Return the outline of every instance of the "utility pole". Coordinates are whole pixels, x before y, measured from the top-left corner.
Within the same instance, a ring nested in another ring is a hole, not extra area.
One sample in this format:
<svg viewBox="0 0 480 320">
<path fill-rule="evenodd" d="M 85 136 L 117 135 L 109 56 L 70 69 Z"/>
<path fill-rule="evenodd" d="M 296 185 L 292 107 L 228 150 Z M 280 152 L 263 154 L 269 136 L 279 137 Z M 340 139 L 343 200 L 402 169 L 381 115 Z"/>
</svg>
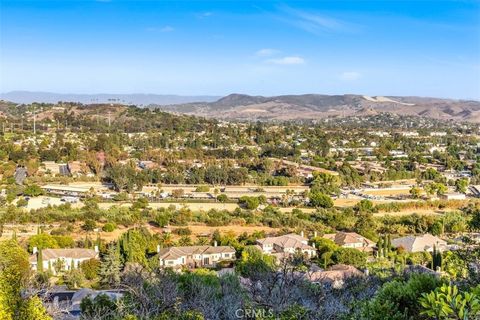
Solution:
<svg viewBox="0 0 480 320">
<path fill-rule="evenodd" d="M 111 124 L 111 113 L 112 112 L 108 111 L 108 125 L 110 128 Z"/>
</svg>

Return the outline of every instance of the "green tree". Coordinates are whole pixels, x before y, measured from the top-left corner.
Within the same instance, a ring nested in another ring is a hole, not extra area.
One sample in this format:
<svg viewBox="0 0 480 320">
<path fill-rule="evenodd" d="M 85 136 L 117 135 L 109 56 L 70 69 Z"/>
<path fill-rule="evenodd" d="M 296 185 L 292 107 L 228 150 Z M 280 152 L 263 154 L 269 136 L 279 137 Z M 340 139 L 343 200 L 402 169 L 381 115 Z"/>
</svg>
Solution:
<svg viewBox="0 0 480 320">
<path fill-rule="evenodd" d="M 217 201 L 221 202 L 222 203 L 226 203 L 224 202 L 228 201 L 228 196 L 225 194 L 221 194 L 217 196 Z"/>
<path fill-rule="evenodd" d="M 332 258 L 335 263 L 339 264 L 343 264 L 352 265 L 356 267 L 364 267 L 366 264 L 367 256 L 365 253 L 353 248 L 345 248 L 341 247 L 333 252 Z"/>
<path fill-rule="evenodd" d="M 108 249 L 107 253 L 102 261 L 98 270 L 98 274 L 100 278 L 100 284 L 104 287 L 108 288 L 112 288 L 117 287 L 120 283 L 120 277 L 121 267 L 120 256 L 119 251 L 117 247 L 112 245 Z"/>
<path fill-rule="evenodd" d="M 420 188 L 416 187 L 417 186 L 412 186 L 409 192 L 412 197 L 412 198 L 417 199 L 420 197 L 421 192 Z"/>
<path fill-rule="evenodd" d="M 463 178 L 455 181 L 455 187 L 457 192 L 466 193 L 469 183 L 468 179 L 464 178 Z"/>
<path fill-rule="evenodd" d="M 28 247 L 30 252 L 32 252 L 34 247 L 38 249 L 57 248 L 59 247 L 58 243 L 55 238 L 55 237 L 45 233 L 41 233 L 30 237 L 28 240 Z"/>
<path fill-rule="evenodd" d="M 38 185 L 32 184 L 26 187 L 23 193 L 26 196 L 35 197 L 43 194 L 43 189 L 41 189 Z"/>
<path fill-rule="evenodd" d="M 425 274 L 413 274 L 408 280 L 404 281 L 400 280 L 396 280 L 385 283 L 377 292 L 374 298 L 367 302 L 362 308 L 360 320 L 385 320 L 383 319 L 406 320 L 417 319 L 421 309 L 419 302 L 418 302 L 423 293 L 427 293 L 437 288 L 442 281 L 431 275 Z"/>
<path fill-rule="evenodd" d="M 318 208 L 332 208 L 334 204 L 333 201 L 330 196 L 320 192 L 310 192 L 309 198 L 310 200 L 311 205 Z"/>
<path fill-rule="evenodd" d="M 90 259 L 82 262 L 81 261 L 80 267 L 87 280 L 92 280 L 96 278 L 98 274 L 98 272 L 100 265 L 100 261 L 97 259 Z"/>
<path fill-rule="evenodd" d="M 373 202 L 369 200 L 365 199 L 363 199 L 354 206 L 354 210 L 357 212 L 362 213 L 368 213 L 373 212 L 374 208 Z"/>
<path fill-rule="evenodd" d="M 253 279 L 258 279 L 262 278 L 263 274 L 269 272 L 273 272 L 275 269 L 275 258 L 272 256 L 263 254 L 257 247 L 247 246 L 243 251 L 240 260 L 236 265 L 236 269 L 242 276 L 247 277 Z"/>
<path fill-rule="evenodd" d="M 0 320 L 7 320 L 26 319 L 44 320 L 51 319 L 46 313 L 44 308 L 38 298 L 22 296 L 22 292 L 26 285 L 30 274 L 30 267 L 27 252 L 19 246 L 15 240 L 0 241 Z"/>
<path fill-rule="evenodd" d="M 445 319 L 476 319 L 480 314 L 480 296 L 473 291 L 471 292 L 460 292 L 456 285 L 445 284 L 428 293 L 423 293 L 420 299 L 420 304 L 422 308 L 421 314 L 438 320 Z"/>
</svg>

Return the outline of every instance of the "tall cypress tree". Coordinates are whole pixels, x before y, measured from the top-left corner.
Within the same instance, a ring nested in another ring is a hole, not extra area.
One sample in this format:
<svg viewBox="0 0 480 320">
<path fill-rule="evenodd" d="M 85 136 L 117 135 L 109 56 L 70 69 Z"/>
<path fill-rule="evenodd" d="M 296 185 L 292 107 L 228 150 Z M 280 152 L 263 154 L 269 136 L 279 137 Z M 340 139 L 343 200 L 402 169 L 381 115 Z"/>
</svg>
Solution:
<svg viewBox="0 0 480 320">
<path fill-rule="evenodd" d="M 40 248 L 37 253 L 37 272 L 43 272 L 43 256 L 42 249 Z"/>
<path fill-rule="evenodd" d="M 98 273 L 100 278 L 100 282 L 103 286 L 108 288 L 115 287 L 120 283 L 120 276 L 121 266 L 119 252 L 117 249 L 118 245 L 109 247 L 106 255 L 101 265 Z"/>
<path fill-rule="evenodd" d="M 388 257 L 389 251 L 387 237 L 385 234 L 383 242 L 384 246 L 384 253 L 385 257 Z"/>
<path fill-rule="evenodd" d="M 380 237 L 377 243 L 378 255 L 378 257 L 383 257 L 383 239 Z"/>
<path fill-rule="evenodd" d="M 389 233 L 387 236 L 387 244 L 388 252 L 390 253 L 392 247 L 391 240 L 391 236 Z"/>
</svg>

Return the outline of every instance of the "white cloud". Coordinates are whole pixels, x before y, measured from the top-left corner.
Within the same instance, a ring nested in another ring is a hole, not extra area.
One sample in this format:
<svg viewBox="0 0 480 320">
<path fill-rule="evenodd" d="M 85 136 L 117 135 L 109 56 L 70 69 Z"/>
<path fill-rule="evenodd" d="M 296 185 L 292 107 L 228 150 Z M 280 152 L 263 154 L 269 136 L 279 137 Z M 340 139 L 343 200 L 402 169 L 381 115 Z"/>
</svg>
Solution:
<svg viewBox="0 0 480 320">
<path fill-rule="evenodd" d="M 173 27 L 167 25 L 160 29 L 161 32 L 171 32 L 175 30 Z"/>
<path fill-rule="evenodd" d="M 330 33 L 333 32 L 340 32 L 355 33 L 361 30 L 362 26 L 320 13 L 309 12 L 295 9 L 287 6 L 283 6 L 279 9 L 287 15 L 279 18 L 282 20 L 301 29 L 314 34 L 322 34 L 326 32 Z"/>
<path fill-rule="evenodd" d="M 203 12 L 197 13 L 195 14 L 197 18 L 201 19 L 205 19 L 209 17 L 213 16 L 213 12 L 210 12 L 206 11 L 208 12 Z"/>
<path fill-rule="evenodd" d="M 266 61 L 269 63 L 280 65 L 298 65 L 306 63 L 304 62 L 306 61 L 302 58 L 297 56 L 288 56 L 284 57 L 276 59 L 270 59 Z"/>
<path fill-rule="evenodd" d="M 348 81 L 353 81 L 359 79 L 361 76 L 361 74 L 357 72 L 353 71 L 347 71 L 349 72 L 344 72 L 339 75 L 339 77 L 341 80 Z"/>
<path fill-rule="evenodd" d="M 146 30 L 150 32 L 173 32 L 175 29 L 172 27 L 168 25 L 167 26 L 161 27 L 148 27 Z"/>
<path fill-rule="evenodd" d="M 255 55 L 259 57 L 266 57 L 274 55 L 280 53 L 280 51 L 275 49 L 267 48 L 263 48 L 265 49 L 261 49 L 256 52 Z"/>
</svg>

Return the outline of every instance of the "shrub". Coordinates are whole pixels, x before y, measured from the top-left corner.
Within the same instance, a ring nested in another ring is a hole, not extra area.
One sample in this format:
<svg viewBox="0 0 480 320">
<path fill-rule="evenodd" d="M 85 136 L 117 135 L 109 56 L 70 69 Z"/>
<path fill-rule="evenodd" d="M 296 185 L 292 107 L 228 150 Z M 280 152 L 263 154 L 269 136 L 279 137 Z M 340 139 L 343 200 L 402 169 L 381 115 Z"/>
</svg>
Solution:
<svg viewBox="0 0 480 320">
<path fill-rule="evenodd" d="M 82 227 L 85 231 L 93 231 L 96 227 L 96 222 L 94 220 L 90 219 L 88 219 L 88 221 L 87 219 Z"/>
<path fill-rule="evenodd" d="M 228 196 L 225 194 L 221 194 L 217 196 L 217 200 L 220 202 L 225 203 L 227 200 L 228 202 Z"/>
<path fill-rule="evenodd" d="M 128 200 L 128 194 L 125 192 L 122 192 L 115 194 L 113 198 L 114 201 L 124 201 Z"/>
<path fill-rule="evenodd" d="M 356 267 L 361 267 L 365 266 L 367 257 L 365 253 L 353 248 L 345 248 L 341 247 L 334 251 L 332 258 L 335 263 L 341 264 L 352 265 Z"/>
<path fill-rule="evenodd" d="M 187 236 L 192 234 L 192 231 L 187 227 L 185 228 L 178 228 L 174 230 L 173 229 L 173 233 L 177 234 L 181 236 Z"/>
<path fill-rule="evenodd" d="M 195 190 L 195 192 L 209 192 L 210 190 L 210 188 L 209 187 L 204 185 L 205 186 L 198 186 Z"/>
<path fill-rule="evenodd" d="M 102 228 L 103 231 L 106 232 L 113 232 L 116 228 L 116 224 L 112 222 L 109 222 L 105 224 Z"/>
<path fill-rule="evenodd" d="M 330 196 L 327 195 L 319 192 L 312 192 L 309 197 L 311 205 L 318 208 L 330 208 L 334 205 L 333 201 Z"/>
<path fill-rule="evenodd" d="M 100 266 L 100 262 L 96 259 L 90 259 L 83 261 L 80 265 L 80 267 L 87 280 L 92 280 L 96 278 Z"/>
<path fill-rule="evenodd" d="M 28 205 L 28 201 L 24 198 L 20 198 L 17 202 L 17 206 L 18 208 L 25 207 Z"/>
</svg>

